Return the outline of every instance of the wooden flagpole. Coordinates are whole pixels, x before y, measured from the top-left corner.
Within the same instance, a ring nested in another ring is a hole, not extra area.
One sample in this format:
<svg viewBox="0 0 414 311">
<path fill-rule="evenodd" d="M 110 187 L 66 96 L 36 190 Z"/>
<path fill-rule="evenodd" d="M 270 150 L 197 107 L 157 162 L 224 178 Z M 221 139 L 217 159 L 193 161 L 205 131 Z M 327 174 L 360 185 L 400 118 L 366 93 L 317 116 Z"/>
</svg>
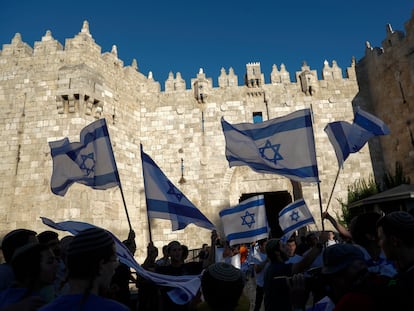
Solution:
<svg viewBox="0 0 414 311">
<path fill-rule="evenodd" d="M 336 175 L 336 176 L 332 189 L 330 195 L 325 211 L 326 212 L 327 212 L 332 198 L 333 194 L 338 178 L 340 171 L 340 166 Z"/>
<path fill-rule="evenodd" d="M 130 231 L 134 230 L 132 228 L 130 219 L 129 214 L 127 208 L 125 199 L 122 186 L 120 182 L 119 185 L 119 187 L 121 194 L 124 206 L 124 207 L 126 214 L 127 219 Z"/>
<path fill-rule="evenodd" d="M 124 195 L 122 185 L 120 179 L 118 170 L 113 150 L 112 145 L 110 138 L 109 131 L 106 124 L 106 119 L 104 118 L 105 127 L 108 132 L 108 138 L 110 150 L 112 155 L 115 167 L 115 172 L 119 183 L 119 187 L 121 194 L 122 199 L 124 206 L 130 231 L 133 231 L 131 224 L 130 218 L 128 212 Z"/>
<path fill-rule="evenodd" d="M 320 211 L 321 223 L 322 227 L 322 231 L 325 231 L 324 226 L 324 222 L 322 218 L 323 209 L 322 205 L 322 201 L 320 185 L 320 181 L 317 182 L 318 191 L 319 203 Z M 312 124 L 312 130 L 313 128 L 314 120 L 314 116 L 312 103 L 310 103 L 311 116 Z M 316 144 L 315 146 L 315 153 L 316 151 Z M 315 139 L 314 140 L 315 142 Z"/>
<path fill-rule="evenodd" d="M 323 209 L 322 204 L 321 191 L 320 186 L 320 182 L 317 183 L 318 189 L 319 202 L 320 208 L 321 221 L 322 227 L 322 231 L 325 231 L 324 224 L 324 222 L 322 218 Z"/>
</svg>

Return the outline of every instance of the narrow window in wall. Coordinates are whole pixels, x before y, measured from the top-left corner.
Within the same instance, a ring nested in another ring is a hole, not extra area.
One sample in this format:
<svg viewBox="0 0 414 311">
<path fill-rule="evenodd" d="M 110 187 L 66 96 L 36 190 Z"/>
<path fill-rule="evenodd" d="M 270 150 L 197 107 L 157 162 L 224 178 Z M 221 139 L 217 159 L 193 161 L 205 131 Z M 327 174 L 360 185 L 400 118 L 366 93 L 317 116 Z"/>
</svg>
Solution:
<svg viewBox="0 0 414 311">
<path fill-rule="evenodd" d="M 259 123 L 263 122 L 263 119 L 262 112 L 253 112 L 253 123 Z"/>
</svg>

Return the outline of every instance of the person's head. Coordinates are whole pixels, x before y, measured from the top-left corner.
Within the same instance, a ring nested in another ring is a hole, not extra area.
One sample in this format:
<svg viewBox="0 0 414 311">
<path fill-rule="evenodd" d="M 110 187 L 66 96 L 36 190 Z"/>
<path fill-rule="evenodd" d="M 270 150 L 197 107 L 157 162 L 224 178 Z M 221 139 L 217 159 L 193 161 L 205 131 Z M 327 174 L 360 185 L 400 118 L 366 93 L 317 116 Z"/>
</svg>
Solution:
<svg viewBox="0 0 414 311">
<path fill-rule="evenodd" d="M 182 249 L 182 260 L 183 262 L 187 259 L 189 254 L 189 250 L 187 246 L 185 245 L 181 245 Z"/>
<path fill-rule="evenodd" d="M 170 258 L 172 266 L 173 264 L 177 265 L 182 263 L 183 253 L 183 249 L 181 244 L 177 241 L 173 241 L 168 244 L 168 254 Z"/>
<path fill-rule="evenodd" d="M 164 245 L 162 248 L 163 257 L 166 258 L 170 257 L 169 256 L 168 251 L 168 245 Z"/>
<path fill-rule="evenodd" d="M 350 232 L 352 236 L 352 240 L 357 244 L 362 246 L 366 248 L 370 245 L 377 244 L 377 239 L 376 224 L 381 216 L 379 213 L 373 212 L 368 212 L 370 213 L 365 213 L 357 216 L 352 219 L 350 225 Z"/>
<path fill-rule="evenodd" d="M 257 242 L 259 251 L 262 253 L 266 253 L 266 244 L 268 240 L 269 239 L 262 239 Z"/>
<path fill-rule="evenodd" d="M 58 237 L 58 233 L 51 231 L 47 230 L 42 232 L 37 235 L 38 240 L 40 244 L 43 244 L 49 247 L 57 258 L 61 257 L 60 256 L 61 250 L 60 242 Z"/>
<path fill-rule="evenodd" d="M 61 251 L 61 258 L 66 265 L 67 262 L 67 255 L 69 246 L 71 241 L 73 240 L 74 236 L 70 235 L 66 235 L 68 236 L 64 236 L 60 241 Z"/>
<path fill-rule="evenodd" d="M 327 230 L 327 239 L 330 240 L 335 240 L 335 233 L 333 231 L 329 230 L 328 232 Z"/>
<path fill-rule="evenodd" d="M 367 266 L 363 252 L 358 248 L 360 247 L 350 244 L 335 244 L 326 248 L 323 253 L 323 266 L 321 272 L 332 288 L 337 299 L 349 290 L 362 278 L 367 274 Z"/>
<path fill-rule="evenodd" d="M 393 212 L 384 216 L 378 220 L 377 225 L 379 244 L 388 260 L 396 260 L 401 266 L 400 258 L 407 257 L 407 251 L 413 253 L 414 249 L 414 216 L 413 216 L 407 212 L 401 211 Z M 404 268 L 403 266 L 398 268 Z"/>
<path fill-rule="evenodd" d="M 13 255 L 16 249 L 26 244 L 38 242 L 35 231 L 30 230 L 26 229 L 16 229 L 11 231 L 5 235 L 2 241 L 2 249 L 4 258 L 6 263 L 10 263 Z"/>
<path fill-rule="evenodd" d="M 213 311 L 222 310 L 235 310 L 244 287 L 244 281 L 242 271 L 229 264 L 220 262 L 210 265 L 204 272 L 201 279 L 201 289 L 206 302 Z"/>
<path fill-rule="evenodd" d="M 288 259 L 287 258 L 286 254 L 282 251 L 281 243 L 280 239 L 269 239 L 266 244 L 266 248 L 265 246 L 267 256 L 271 262 L 283 262 Z"/>
<path fill-rule="evenodd" d="M 291 238 L 287 240 L 285 247 L 286 250 L 286 254 L 290 257 L 294 256 L 296 252 L 296 246 L 297 248 L 296 240 L 295 238 Z"/>
<path fill-rule="evenodd" d="M 306 235 L 306 243 L 307 243 L 309 247 L 313 247 L 316 246 L 319 241 L 319 239 L 317 235 L 314 233 L 312 232 Z"/>
<path fill-rule="evenodd" d="M 51 250 L 47 245 L 36 243 L 28 243 L 17 249 L 14 253 L 11 260 L 11 265 L 17 282 L 19 286 L 26 287 L 31 290 L 38 289 L 45 285 L 52 284 L 55 280 L 57 269 L 57 262 L 55 257 Z"/>
<path fill-rule="evenodd" d="M 91 228 L 82 231 L 76 235 L 70 243 L 68 248 L 67 261 L 68 274 L 69 280 L 79 280 L 88 281 L 95 284 L 98 288 L 104 288 L 109 286 L 112 277 L 118 264 L 118 259 L 116 254 L 114 242 L 112 236 L 106 231 L 100 228 Z"/>
</svg>

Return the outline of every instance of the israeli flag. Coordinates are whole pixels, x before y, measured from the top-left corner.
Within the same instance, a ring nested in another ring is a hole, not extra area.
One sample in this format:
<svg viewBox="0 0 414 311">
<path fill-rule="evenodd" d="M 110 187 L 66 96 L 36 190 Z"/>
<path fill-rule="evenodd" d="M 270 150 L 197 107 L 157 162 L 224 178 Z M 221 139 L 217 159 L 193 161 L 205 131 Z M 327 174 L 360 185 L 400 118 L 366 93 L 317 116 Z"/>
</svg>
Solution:
<svg viewBox="0 0 414 311">
<path fill-rule="evenodd" d="M 49 142 L 53 164 L 53 171 L 51 179 L 51 189 L 54 194 L 64 196 L 71 185 L 76 182 L 89 186 L 95 189 L 107 189 L 119 185 L 119 176 L 114 157 L 107 127 L 105 119 L 99 119 L 82 129 L 80 136 L 80 142 L 69 143 L 68 137 L 58 141 Z"/>
<path fill-rule="evenodd" d="M 141 267 L 127 248 L 116 236 L 109 231 L 106 231 L 113 237 L 116 249 L 117 256 L 119 257 L 120 262 L 135 270 L 138 274 L 146 279 L 153 281 L 156 285 L 172 287 L 173 289 L 167 292 L 170 298 L 177 304 L 185 304 L 191 301 L 195 297 L 199 290 L 201 283 L 200 275 L 174 276 L 159 274 L 148 271 Z M 56 223 L 52 220 L 45 217 L 40 217 L 44 224 L 52 228 L 57 230 L 70 232 L 71 234 L 75 235 L 84 230 L 91 228 L 96 228 L 98 227 L 88 223 L 76 221 L 65 221 Z"/>
<path fill-rule="evenodd" d="M 338 121 L 327 124 L 324 130 L 327 134 L 330 141 L 334 148 L 337 158 L 339 167 L 343 167 L 343 164 L 350 154 L 351 153 L 355 153 L 362 149 L 369 139 L 375 136 L 384 135 L 388 135 L 390 132 L 388 128 L 384 122 L 372 115 L 358 108 L 357 108 L 352 125 L 345 121 Z"/>
<path fill-rule="evenodd" d="M 144 151 L 141 144 L 141 153 L 142 165 L 148 217 L 151 218 L 157 218 L 171 220 L 173 231 L 183 229 L 189 224 L 193 224 L 208 229 L 212 230 L 216 227 L 192 204 L 187 198 L 166 176 L 152 159 Z"/>
<path fill-rule="evenodd" d="M 381 120 L 375 116 L 357 107 L 356 110 L 353 123 L 359 126 L 369 132 L 374 136 L 386 135 L 390 134 L 390 131 L 386 124 Z"/>
<path fill-rule="evenodd" d="M 281 240 L 285 243 L 295 231 L 305 226 L 310 224 L 315 223 L 315 221 L 304 200 L 300 199 L 288 205 L 279 212 L 279 224 L 284 234 Z"/>
<path fill-rule="evenodd" d="M 243 201 L 237 206 L 220 211 L 219 215 L 221 219 L 225 235 L 231 246 L 237 244 L 254 242 L 261 239 L 268 238 L 269 234 L 269 230 L 266 213 L 264 199 L 264 195 L 258 195 Z"/>
<path fill-rule="evenodd" d="M 285 116 L 254 124 L 250 123 L 231 124 L 227 122 L 222 117 L 221 121 L 226 143 L 226 157 L 229 163 L 230 167 L 247 165 L 255 171 L 261 173 L 270 173 L 279 174 L 296 181 L 303 182 L 319 182 L 312 122 L 310 109 L 304 109 L 289 114 Z"/>
</svg>

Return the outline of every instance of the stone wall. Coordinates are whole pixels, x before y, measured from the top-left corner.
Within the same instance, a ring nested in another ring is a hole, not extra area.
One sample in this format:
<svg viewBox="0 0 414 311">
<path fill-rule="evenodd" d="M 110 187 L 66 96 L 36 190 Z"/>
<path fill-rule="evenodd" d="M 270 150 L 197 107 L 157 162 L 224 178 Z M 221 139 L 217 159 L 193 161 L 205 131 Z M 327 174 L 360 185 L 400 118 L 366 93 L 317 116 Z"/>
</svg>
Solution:
<svg viewBox="0 0 414 311">
<path fill-rule="evenodd" d="M 372 153 L 373 161 L 376 166 L 374 172 L 389 171 L 391 175 L 395 173 L 395 162 L 400 162 L 406 175 L 410 177 L 411 181 L 414 181 L 414 67 L 414 10 L 411 19 L 405 23 L 405 32 L 398 30 L 393 30 L 391 25 L 386 26 L 386 35 L 381 47 L 374 47 L 368 42 L 366 43 L 365 56 L 358 64 L 357 69 L 358 81 L 361 91 L 359 95 L 361 105 L 366 104 L 367 108 L 380 118 L 389 126 L 391 134 L 384 137 L 380 141 L 373 139 L 370 143 L 370 148 L 377 151 Z"/>
<path fill-rule="evenodd" d="M 173 183 L 221 230 L 218 212 L 225 207 L 237 204 L 243 194 L 262 192 L 288 191 L 293 196 L 293 187 L 289 180 L 279 175 L 259 174 L 246 167 L 229 168 L 224 154 L 225 146 L 220 122 L 221 116 L 231 123 L 252 122 L 253 113 L 261 112 L 264 120 L 281 116 L 303 108 L 312 108 L 322 204 L 326 206 L 338 169 L 335 153 L 323 129 L 328 122 L 353 119 L 353 103 L 358 97 L 359 89 L 355 72 L 355 61 L 346 69 L 345 78 L 338 64 L 325 62 L 321 77 L 305 63 L 293 82 L 283 64 L 279 68 L 274 64 L 270 84 L 266 84 L 260 70 L 260 63 L 247 64 L 244 85 L 238 85 L 238 76 L 231 70 L 222 69 L 218 81 L 218 87 L 213 87 L 212 79 L 201 70 L 187 88 L 179 73 L 170 75 L 165 84 L 165 92 L 160 92 L 160 83 L 140 73 L 135 61 L 128 67 L 118 58 L 115 45 L 111 52 L 102 53 L 89 31 L 86 21 L 80 32 L 62 45 L 54 39 L 50 31 L 31 47 L 17 34 L 0 52 L 0 136 L 1 172 L 3 177 L 0 183 L 0 236 L 14 228 L 26 227 L 40 232 L 47 229 L 40 221 L 40 215 L 56 221 L 75 220 L 89 222 L 112 231 L 122 240 L 128 236 L 128 224 L 119 188 L 98 191 L 75 183 L 64 197 L 53 195 L 50 190 L 52 163 L 48 142 L 68 137 L 72 141 L 79 141 L 80 129 L 98 118 L 106 118 L 130 218 L 137 235 L 137 258 L 143 261 L 148 241 L 148 230 L 139 145 L 143 144 L 144 151 L 149 154 Z M 367 145 L 358 153 L 350 156 L 339 176 L 330 208 L 337 213 L 340 209 L 336 198 L 346 199 L 347 185 L 360 178 L 366 178 L 373 173 L 369 149 Z M 152 239 L 158 248 L 174 239 L 180 240 L 190 248 L 197 248 L 209 240 L 210 234 L 207 230 L 191 225 L 182 231 L 172 232 L 170 222 L 163 220 L 151 220 Z M 318 185 L 302 183 L 302 194 L 321 229 Z M 186 183 L 178 183 L 183 175 Z"/>
</svg>

